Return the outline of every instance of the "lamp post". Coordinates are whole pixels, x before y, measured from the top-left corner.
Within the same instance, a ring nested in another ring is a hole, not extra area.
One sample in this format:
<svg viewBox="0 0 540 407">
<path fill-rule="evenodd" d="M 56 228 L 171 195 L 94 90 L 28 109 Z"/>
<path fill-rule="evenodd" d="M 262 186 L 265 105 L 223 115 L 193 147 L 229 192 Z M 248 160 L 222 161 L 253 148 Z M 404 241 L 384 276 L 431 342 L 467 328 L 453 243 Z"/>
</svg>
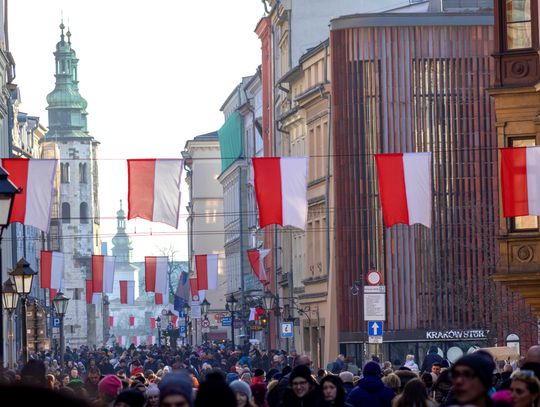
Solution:
<svg viewBox="0 0 540 407">
<path fill-rule="evenodd" d="M 176 339 L 175 330 L 172 324 L 173 316 L 176 314 L 173 314 L 171 310 L 168 310 L 166 314 L 168 324 L 167 325 L 167 335 L 169 339 L 170 346 L 174 349 L 176 348 Z"/>
<path fill-rule="evenodd" d="M 235 344 L 234 327 L 235 313 L 237 309 L 238 304 L 238 300 L 235 298 L 233 293 L 231 293 L 229 297 L 226 298 L 226 310 L 230 312 L 231 316 L 231 336 L 233 352 L 237 349 L 235 349 Z"/>
<path fill-rule="evenodd" d="M 204 321 L 208 321 L 208 315 L 207 315 L 211 304 L 210 304 L 206 298 L 205 298 L 201 304 L 201 310 L 204 315 Z M 205 330 L 203 337 L 204 342 L 207 342 L 208 340 L 208 333 L 206 330 L 210 329 L 209 328 L 209 324 L 208 322 L 208 327 L 203 327 L 206 329 Z"/>
<path fill-rule="evenodd" d="M 276 301 L 275 302 L 276 298 L 271 292 L 272 291 L 266 290 L 261 298 L 263 307 L 264 308 L 268 316 L 270 312 L 274 307 L 278 305 Z M 267 328 L 265 332 L 265 333 L 267 340 L 267 351 L 269 351 L 271 346 L 270 337 L 270 324 L 267 324 Z"/>
<path fill-rule="evenodd" d="M 3 284 L 2 295 L 2 300 L 4 309 L 8 311 L 8 340 L 7 344 L 8 346 L 8 368 L 13 367 L 13 362 L 12 358 L 13 352 L 13 323 L 12 316 L 17 306 L 19 295 L 16 290 L 15 286 L 9 277 Z"/>
<path fill-rule="evenodd" d="M 159 315 L 156 319 L 156 324 L 158 332 L 158 347 L 161 348 L 161 318 Z"/>
<path fill-rule="evenodd" d="M 0 282 L 2 275 L 2 247 L 1 249 L 3 231 L 7 228 L 11 220 L 11 216 L 15 194 L 16 194 L 22 191 L 12 183 L 8 178 L 8 174 L 0 165 Z M 4 349 L 3 326 L 3 317 L 2 302 L 0 302 L 0 368 L 4 368 Z"/>
<path fill-rule="evenodd" d="M 21 297 L 21 307 L 22 319 L 21 323 L 23 344 L 22 349 L 22 355 L 24 363 L 28 363 L 28 354 L 27 331 L 26 321 L 27 307 L 27 299 L 28 295 L 31 291 L 34 276 L 37 274 L 30 266 L 28 262 L 22 257 L 17 263 L 15 269 L 10 274 L 13 278 L 17 292 Z"/>
<path fill-rule="evenodd" d="M 66 313 L 69 301 L 69 300 L 60 290 L 52 301 L 56 314 L 60 319 L 60 363 L 63 369 L 64 361 L 64 351 L 65 347 L 64 338 L 64 317 Z"/>
<path fill-rule="evenodd" d="M 188 322 L 189 317 L 188 315 L 190 308 L 189 304 L 186 302 L 184 302 L 183 309 L 184 313 L 185 329 L 185 344 L 189 344 L 188 337 L 188 328 L 189 320 Z"/>
</svg>

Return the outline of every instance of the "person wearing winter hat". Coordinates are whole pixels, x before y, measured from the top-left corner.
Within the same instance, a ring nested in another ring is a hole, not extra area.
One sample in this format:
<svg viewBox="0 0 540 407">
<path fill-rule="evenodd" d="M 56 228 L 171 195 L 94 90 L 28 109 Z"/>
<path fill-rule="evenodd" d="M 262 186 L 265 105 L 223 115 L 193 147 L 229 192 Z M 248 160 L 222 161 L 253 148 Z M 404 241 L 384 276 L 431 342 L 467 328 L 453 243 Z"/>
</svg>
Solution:
<svg viewBox="0 0 540 407">
<path fill-rule="evenodd" d="M 289 388 L 286 389 L 283 395 L 283 401 L 281 405 L 283 407 L 314 406 L 320 406 L 323 402 L 323 397 L 319 387 L 311 375 L 311 372 L 308 366 L 300 365 L 293 369 L 289 377 Z"/>
<path fill-rule="evenodd" d="M 147 388 L 146 392 L 147 404 L 148 407 L 158 407 L 159 405 L 159 398 L 160 392 L 158 386 L 155 384 L 150 384 Z"/>
<path fill-rule="evenodd" d="M 262 383 L 266 382 L 265 381 L 265 374 L 264 370 L 260 369 L 255 369 L 255 370 L 253 373 L 253 377 L 251 381 L 251 385 Z"/>
<path fill-rule="evenodd" d="M 366 406 L 375 407 L 390 407 L 392 400 L 395 396 L 394 391 L 384 385 L 381 379 L 381 368 L 379 364 L 373 361 L 369 361 L 364 367 L 363 372 L 364 377 L 359 381 L 357 386 L 350 392 L 346 402 L 356 407 Z"/>
<path fill-rule="evenodd" d="M 344 371 L 339 374 L 339 378 L 342 380 L 345 391 L 345 396 L 347 397 L 349 393 L 353 390 L 354 387 L 353 382 L 353 376 L 352 372 L 346 371 Z"/>
<path fill-rule="evenodd" d="M 175 373 L 170 373 L 164 376 L 158 387 L 160 392 L 160 406 L 172 406 L 191 407 L 193 400 L 193 386 L 191 378 L 185 372 L 177 372 Z"/>
<path fill-rule="evenodd" d="M 144 394 L 139 391 L 134 389 L 129 389 L 131 390 L 126 390 L 120 393 L 115 400 L 114 407 L 143 407 L 146 401 Z"/>
<path fill-rule="evenodd" d="M 252 394 L 250 386 L 245 382 L 240 380 L 236 380 L 229 384 L 229 385 L 235 394 L 237 402 L 237 407 L 252 407 L 254 406 L 252 398 Z"/>
<path fill-rule="evenodd" d="M 122 382 L 117 376 L 113 375 L 106 375 L 98 384 L 98 391 L 100 400 L 103 405 L 112 407 L 117 396 L 122 389 Z"/>
</svg>

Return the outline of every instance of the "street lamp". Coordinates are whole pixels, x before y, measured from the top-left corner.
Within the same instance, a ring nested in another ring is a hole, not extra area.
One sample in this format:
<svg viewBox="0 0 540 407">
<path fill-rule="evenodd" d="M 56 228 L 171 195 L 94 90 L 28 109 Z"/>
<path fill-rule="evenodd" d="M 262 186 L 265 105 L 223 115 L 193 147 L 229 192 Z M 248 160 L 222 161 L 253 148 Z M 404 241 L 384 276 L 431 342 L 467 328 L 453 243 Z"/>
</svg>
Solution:
<svg viewBox="0 0 540 407">
<path fill-rule="evenodd" d="M 161 318 L 159 315 L 156 319 L 156 324 L 158 332 L 158 347 L 161 348 Z"/>
<path fill-rule="evenodd" d="M 64 351 L 65 347 L 64 338 L 64 317 L 67 311 L 69 300 L 60 290 L 52 301 L 56 314 L 60 319 L 60 328 L 59 326 L 60 334 L 60 361 L 62 368 L 64 363 Z"/>
<path fill-rule="evenodd" d="M 190 307 L 188 303 L 186 302 L 184 302 L 183 309 L 184 314 L 184 318 L 185 324 L 184 323 L 185 329 L 185 343 L 183 344 L 189 344 L 188 337 L 188 330 L 189 318 L 188 314 L 190 310 Z"/>
<path fill-rule="evenodd" d="M 14 284 L 9 277 L 3 284 L 2 293 L 2 300 L 4 309 L 8 311 L 8 344 L 8 368 L 12 368 L 13 364 L 12 356 L 13 352 L 12 348 L 13 344 L 13 324 L 12 315 L 16 308 L 18 303 L 19 295 L 16 290 Z"/>
<path fill-rule="evenodd" d="M 211 304 L 210 304 L 206 298 L 205 298 L 201 304 L 201 310 L 204 315 L 204 321 L 208 321 L 208 319 L 207 315 Z M 204 327 L 203 327 L 205 331 L 204 334 L 204 339 L 203 337 L 204 342 L 208 342 L 208 333 L 209 325 Z"/>
<path fill-rule="evenodd" d="M 262 300 L 262 304 L 267 314 L 268 317 L 270 313 L 270 312 L 274 307 L 278 307 L 278 302 L 277 304 L 276 297 L 271 293 L 272 292 L 268 290 L 266 291 L 265 291 L 261 299 Z M 267 350 L 269 351 L 271 346 L 270 339 L 270 326 L 271 325 L 267 324 L 267 329 L 265 333 L 265 334 L 267 338 Z"/>
<path fill-rule="evenodd" d="M 231 334 L 233 353 L 235 350 L 235 346 L 234 325 L 234 319 L 235 313 L 237 309 L 238 304 L 238 300 L 234 297 L 234 293 L 231 293 L 229 297 L 226 298 L 226 310 L 230 312 L 231 316 Z"/>
<path fill-rule="evenodd" d="M 0 282 L 2 275 L 2 251 L 1 246 L 3 233 L 10 223 L 15 194 L 21 192 L 20 188 L 16 187 L 8 178 L 8 173 L 0 165 Z M 4 356 L 3 345 L 4 341 L 3 334 L 3 318 L 2 301 L 0 305 L 0 367 L 4 368 Z"/>
<path fill-rule="evenodd" d="M 10 274 L 13 278 L 17 292 L 21 297 L 21 303 L 22 307 L 21 311 L 22 315 L 22 321 L 21 321 L 23 345 L 22 350 L 22 355 L 24 363 L 28 363 L 28 355 L 27 332 L 26 322 L 27 306 L 27 296 L 31 291 L 33 279 L 37 273 L 31 268 L 29 263 L 22 257 L 17 263 L 15 269 Z"/>
</svg>

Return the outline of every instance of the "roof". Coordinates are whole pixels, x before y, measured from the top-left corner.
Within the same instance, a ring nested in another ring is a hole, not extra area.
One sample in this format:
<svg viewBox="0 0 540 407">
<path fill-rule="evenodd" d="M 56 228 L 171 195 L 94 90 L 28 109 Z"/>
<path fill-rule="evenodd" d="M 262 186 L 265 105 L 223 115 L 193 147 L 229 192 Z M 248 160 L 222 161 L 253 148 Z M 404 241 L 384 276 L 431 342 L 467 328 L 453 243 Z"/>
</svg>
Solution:
<svg viewBox="0 0 540 407">
<path fill-rule="evenodd" d="M 301 64 L 312 56 L 316 54 L 323 49 L 329 46 L 329 39 L 325 39 L 327 40 L 321 42 L 321 43 L 314 47 L 310 48 L 301 56 L 299 60 L 299 64 Z"/>
<path fill-rule="evenodd" d="M 199 135 L 194 137 L 193 140 L 196 141 L 211 141 L 218 140 L 218 132 L 216 131 L 215 131 L 208 133 Z"/>
</svg>

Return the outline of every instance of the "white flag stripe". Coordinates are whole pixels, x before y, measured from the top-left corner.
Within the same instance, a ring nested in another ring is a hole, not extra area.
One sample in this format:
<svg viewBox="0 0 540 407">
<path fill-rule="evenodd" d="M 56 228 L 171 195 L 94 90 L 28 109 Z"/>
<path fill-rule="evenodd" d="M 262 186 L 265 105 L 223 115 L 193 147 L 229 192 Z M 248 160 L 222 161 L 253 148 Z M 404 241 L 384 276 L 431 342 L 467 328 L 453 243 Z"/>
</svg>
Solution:
<svg viewBox="0 0 540 407">
<path fill-rule="evenodd" d="M 134 303 L 135 282 L 133 281 L 128 281 L 127 284 L 127 305 L 133 305 Z"/>
<path fill-rule="evenodd" d="M 307 157 L 281 157 L 280 163 L 282 194 L 282 210 L 283 226 L 289 225 L 301 229 L 305 229 L 306 225 L 308 208 L 307 201 L 307 183 L 308 161 Z"/>
<path fill-rule="evenodd" d="M 101 303 L 101 293 L 93 293 L 92 298 L 92 304 L 97 304 Z"/>
<path fill-rule="evenodd" d="M 24 221 L 25 225 L 30 225 L 48 233 L 49 228 L 51 208 L 54 191 L 54 179 L 56 168 L 56 160 L 29 160 L 26 193 L 26 208 Z"/>
<path fill-rule="evenodd" d="M 256 312 L 256 308 L 250 308 L 249 321 L 253 321 L 255 320 Z"/>
<path fill-rule="evenodd" d="M 409 225 L 419 223 L 431 228 L 432 207 L 432 193 L 431 170 L 431 153 L 403 153 L 403 163 L 405 183 L 409 220 Z"/>
<path fill-rule="evenodd" d="M 113 293 L 114 281 L 115 260 L 115 256 L 103 256 L 104 261 L 103 270 L 103 287 L 104 293 Z"/>
<path fill-rule="evenodd" d="M 63 253 L 59 252 L 52 252 L 51 271 L 51 282 L 50 288 L 59 290 L 62 288 L 64 275 L 64 257 Z"/>
<path fill-rule="evenodd" d="M 155 163 L 154 194 L 153 221 L 167 224 L 176 228 L 178 227 L 178 221 L 180 202 L 180 188 L 183 160 L 177 160 L 157 159 Z"/>
<path fill-rule="evenodd" d="M 156 258 L 155 293 L 162 293 L 165 301 L 165 297 L 168 297 L 168 257 L 164 256 L 160 256 Z"/>
<path fill-rule="evenodd" d="M 207 267 L 208 289 L 210 290 L 218 288 L 218 254 L 207 254 Z"/>
<path fill-rule="evenodd" d="M 540 147 L 526 147 L 526 161 L 528 204 L 529 215 L 540 215 Z"/>
<path fill-rule="evenodd" d="M 265 268 L 264 264 L 264 260 L 266 256 L 270 253 L 270 249 L 261 249 L 260 248 L 259 253 L 260 269 L 259 267 L 260 279 L 263 281 L 267 281 L 267 277 Z"/>
</svg>

